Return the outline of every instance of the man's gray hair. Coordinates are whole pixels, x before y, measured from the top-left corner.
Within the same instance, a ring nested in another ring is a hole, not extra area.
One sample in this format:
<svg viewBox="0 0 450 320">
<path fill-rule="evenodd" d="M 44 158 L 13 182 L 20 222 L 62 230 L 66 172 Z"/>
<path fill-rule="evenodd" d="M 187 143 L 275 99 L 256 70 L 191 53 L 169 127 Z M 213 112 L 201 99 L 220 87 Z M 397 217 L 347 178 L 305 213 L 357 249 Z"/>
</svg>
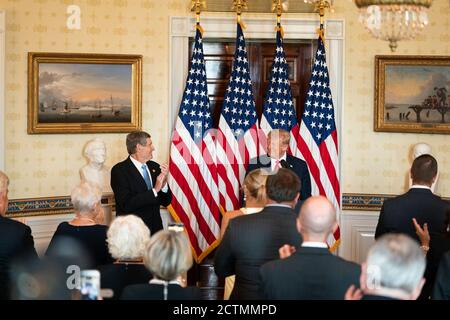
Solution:
<svg viewBox="0 0 450 320">
<path fill-rule="evenodd" d="M 151 237 L 147 248 L 144 254 L 144 265 L 151 271 L 153 275 L 159 279 L 167 281 L 175 280 L 180 275 L 189 270 L 193 263 L 192 255 L 188 239 L 184 232 L 178 232 L 167 230 L 161 230 Z"/>
<path fill-rule="evenodd" d="M 150 231 L 141 218 L 134 215 L 128 215 L 124 216 L 120 216 L 114 219 L 107 232 L 107 240 L 109 251 L 113 258 L 125 260 L 126 259 L 135 259 L 142 258 L 149 240 L 150 240 Z"/>
<path fill-rule="evenodd" d="M 0 169 L 0 193 L 2 193 L 6 191 L 9 185 L 9 179 L 7 175 L 2 171 Z"/>
<path fill-rule="evenodd" d="M 144 131 L 133 131 L 128 134 L 126 138 L 126 144 L 129 155 L 136 153 L 136 148 L 137 144 L 139 144 L 145 147 L 147 138 L 151 138 L 150 134 Z"/>
<path fill-rule="evenodd" d="M 378 284 L 385 288 L 402 290 L 408 293 L 413 293 L 420 283 L 423 276 L 426 264 L 426 260 L 424 255 L 417 242 L 408 236 L 401 234 L 388 234 L 379 238 L 369 250 L 367 258 L 367 285 L 369 286 Z"/>
<path fill-rule="evenodd" d="M 97 186 L 89 183 L 83 182 L 74 188 L 71 193 L 71 200 L 74 207 L 75 211 L 82 213 L 87 213 L 92 211 L 98 203 L 100 203 L 102 195 L 101 189 Z"/>
</svg>

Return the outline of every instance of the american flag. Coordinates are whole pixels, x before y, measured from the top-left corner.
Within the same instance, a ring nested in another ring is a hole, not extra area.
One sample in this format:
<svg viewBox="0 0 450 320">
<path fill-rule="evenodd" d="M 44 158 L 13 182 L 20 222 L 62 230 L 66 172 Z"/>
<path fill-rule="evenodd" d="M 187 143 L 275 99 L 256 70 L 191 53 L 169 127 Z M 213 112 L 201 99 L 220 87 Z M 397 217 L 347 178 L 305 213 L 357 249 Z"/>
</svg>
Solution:
<svg viewBox="0 0 450 320">
<path fill-rule="evenodd" d="M 308 91 L 303 115 L 300 127 L 300 133 L 298 145 L 301 156 L 307 163 L 310 171 L 311 178 L 312 195 L 325 195 L 333 204 L 339 213 L 340 204 L 340 196 L 338 150 L 338 139 L 335 121 L 335 114 L 329 82 L 329 75 L 327 66 L 325 49 L 322 37 L 318 38 L 318 48 L 316 54 Z M 339 245 L 340 235 L 340 231 L 338 227 L 334 232 L 332 239 L 329 239 L 329 243 L 332 249 Z"/>
<path fill-rule="evenodd" d="M 265 140 L 269 132 L 273 129 L 283 129 L 291 133 L 291 141 L 290 150 L 295 156 L 296 144 L 295 137 L 298 137 L 299 128 L 292 99 L 290 83 L 288 77 L 288 66 L 283 47 L 283 40 L 279 29 L 276 36 L 276 51 L 271 70 L 270 79 L 265 95 L 263 110 L 260 126 L 265 135 L 260 136 L 260 142 L 262 147 L 266 150 L 267 144 Z"/>
<path fill-rule="evenodd" d="M 237 23 L 237 30 L 236 47 L 231 75 L 228 87 L 226 91 L 220 117 L 217 135 L 217 165 L 219 178 L 220 204 L 224 211 L 235 210 L 239 208 L 240 204 L 239 190 L 245 174 L 249 159 L 256 156 L 258 148 L 257 116 L 255 106 L 246 47 L 241 25 Z"/>
<path fill-rule="evenodd" d="M 197 27 L 191 64 L 171 143 L 168 182 L 173 195 L 169 211 L 175 220 L 183 223 L 191 244 L 196 261 L 200 262 L 217 245 L 220 234 L 220 217 L 217 169 L 215 161 L 216 156 L 214 136 L 209 130 L 212 125 L 212 120 L 208 95 L 201 31 Z"/>
</svg>

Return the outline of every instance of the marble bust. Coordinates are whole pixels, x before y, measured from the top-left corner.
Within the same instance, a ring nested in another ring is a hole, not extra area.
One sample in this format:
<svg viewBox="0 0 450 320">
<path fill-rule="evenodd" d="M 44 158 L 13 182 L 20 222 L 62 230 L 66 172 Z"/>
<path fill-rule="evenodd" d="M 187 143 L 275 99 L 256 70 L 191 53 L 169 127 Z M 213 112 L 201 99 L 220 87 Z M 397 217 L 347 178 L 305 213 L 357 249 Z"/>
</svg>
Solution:
<svg viewBox="0 0 450 320">
<path fill-rule="evenodd" d="M 418 143 L 414 145 L 413 150 L 413 160 L 422 155 L 427 154 L 432 155 L 432 153 L 431 146 L 426 143 Z"/>
<path fill-rule="evenodd" d="M 101 189 L 103 193 L 108 193 L 112 192 L 110 185 L 110 172 L 109 168 L 104 165 L 106 158 L 106 147 L 104 141 L 98 138 L 96 138 L 87 142 L 87 143 L 84 149 L 84 155 L 89 162 L 80 169 L 80 178 L 82 182 L 86 182 L 98 185 Z"/>
</svg>

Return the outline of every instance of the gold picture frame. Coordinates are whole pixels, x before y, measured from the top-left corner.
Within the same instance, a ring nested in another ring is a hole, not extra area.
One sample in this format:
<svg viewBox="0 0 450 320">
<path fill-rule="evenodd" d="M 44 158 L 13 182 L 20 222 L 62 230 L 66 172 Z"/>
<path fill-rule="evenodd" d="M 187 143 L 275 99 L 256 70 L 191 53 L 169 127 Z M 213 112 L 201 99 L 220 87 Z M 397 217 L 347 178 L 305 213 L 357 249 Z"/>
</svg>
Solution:
<svg viewBox="0 0 450 320">
<path fill-rule="evenodd" d="M 413 133 L 450 133 L 450 86 L 448 82 L 450 78 L 450 56 L 394 56 L 380 55 L 375 57 L 375 86 L 374 101 L 375 105 L 374 126 L 374 131 Z"/>
<path fill-rule="evenodd" d="M 29 134 L 60 133 L 113 133 L 128 132 L 141 129 L 142 91 L 142 55 L 52 53 L 28 52 L 28 125 L 27 130 Z"/>
</svg>

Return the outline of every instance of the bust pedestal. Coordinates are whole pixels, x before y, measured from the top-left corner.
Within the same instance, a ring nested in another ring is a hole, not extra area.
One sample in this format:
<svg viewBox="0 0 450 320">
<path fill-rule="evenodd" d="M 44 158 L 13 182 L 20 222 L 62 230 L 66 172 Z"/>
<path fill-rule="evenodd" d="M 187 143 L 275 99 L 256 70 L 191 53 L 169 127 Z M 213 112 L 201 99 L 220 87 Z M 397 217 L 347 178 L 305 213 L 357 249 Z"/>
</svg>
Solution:
<svg viewBox="0 0 450 320">
<path fill-rule="evenodd" d="M 104 220 L 103 224 L 107 226 L 109 226 L 114 218 L 115 216 L 115 212 L 113 212 L 113 207 L 115 204 L 114 195 L 111 191 L 111 193 L 104 193 L 102 196 L 101 203 L 104 210 Z"/>
</svg>

